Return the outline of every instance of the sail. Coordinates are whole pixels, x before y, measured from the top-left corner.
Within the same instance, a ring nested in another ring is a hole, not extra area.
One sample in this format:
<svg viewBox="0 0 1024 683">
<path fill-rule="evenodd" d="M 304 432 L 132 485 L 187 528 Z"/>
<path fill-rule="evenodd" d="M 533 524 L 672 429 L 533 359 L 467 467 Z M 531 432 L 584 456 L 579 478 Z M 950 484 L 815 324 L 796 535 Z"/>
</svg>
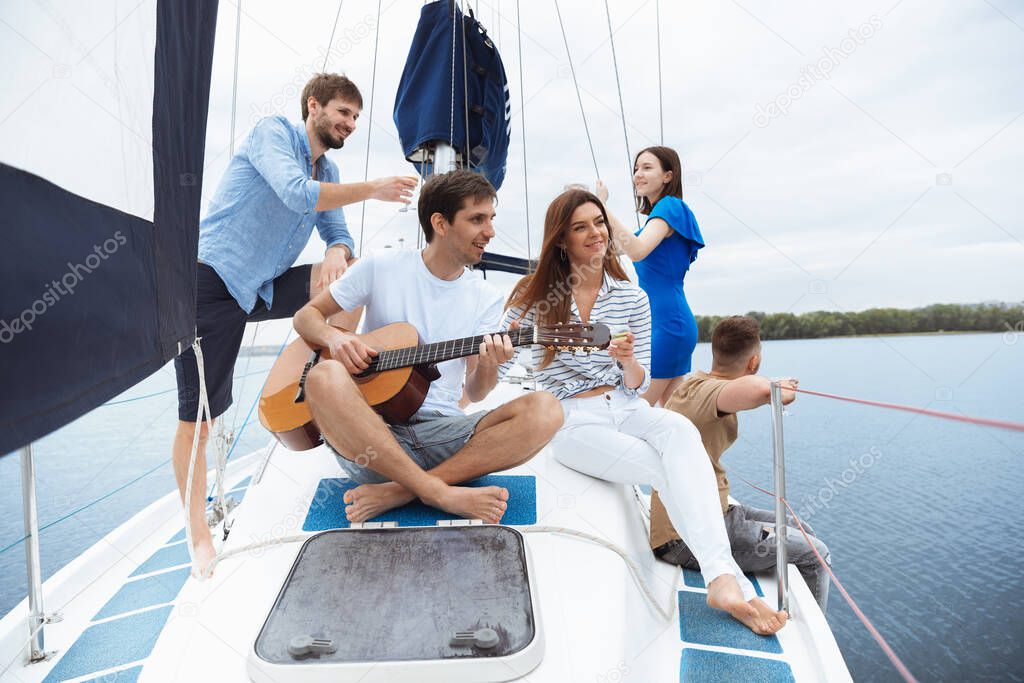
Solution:
<svg viewBox="0 0 1024 683">
<path fill-rule="evenodd" d="M 423 6 L 396 95 L 394 117 L 404 153 L 409 160 L 418 164 L 424 160 L 421 150 L 432 149 L 432 143 L 443 142 L 453 146 L 468 163 L 467 168 L 483 173 L 497 189 L 502 185 L 510 140 L 510 105 L 508 85 L 500 55 L 484 28 L 472 15 L 465 16 L 454 0 L 440 0 Z M 420 166 L 421 173 L 429 173 L 431 169 Z"/>
<path fill-rule="evenodd" d="M 5 3 L 0 9 L 0 21 L 19 28 L 22 44 L 3 46 L 5 82 L 2 111 L 10 112 L 0 128 L 0 213 L 5 219 L 0 257 L 0 456 L 67 424 L 157 370 L 193 341 L 195 326 L 195 274 L 208 101 L 218 0 L 144 0 L 140 4 L 110 1 L 86 3 Z"/>
</svg>

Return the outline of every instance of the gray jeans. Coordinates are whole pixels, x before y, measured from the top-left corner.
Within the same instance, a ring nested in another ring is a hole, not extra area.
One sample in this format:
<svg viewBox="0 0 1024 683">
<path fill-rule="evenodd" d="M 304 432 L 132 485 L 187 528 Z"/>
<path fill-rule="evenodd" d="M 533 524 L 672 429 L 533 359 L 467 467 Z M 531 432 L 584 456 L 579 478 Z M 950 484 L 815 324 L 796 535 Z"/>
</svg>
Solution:
<svg viewBox="0 0 1024 683">
<path fill-rule="evenodd" d="M 741 569 L 748 572 L 758 572 L 775 568 L 776 559 L 775 512 L 741 505 L 731 505 L 725 515 L 725 521 L 734 559 Z M 796 565 L 823 612 L 826 608 L 830 581 L 829 575 L 821 565 L 792 518 L 788 518 L 786 550 L 789 563 Z M 688 569 L 699 570 L 698 563 L 684 542 L 680 540 L 674 540 L 655 549 L 655 554 L 662 560 Z M 815 536 L 810 526 L 805 523 L 804 527 L 821 557 L 831 566 L 828 547 Z"/>
</svg>

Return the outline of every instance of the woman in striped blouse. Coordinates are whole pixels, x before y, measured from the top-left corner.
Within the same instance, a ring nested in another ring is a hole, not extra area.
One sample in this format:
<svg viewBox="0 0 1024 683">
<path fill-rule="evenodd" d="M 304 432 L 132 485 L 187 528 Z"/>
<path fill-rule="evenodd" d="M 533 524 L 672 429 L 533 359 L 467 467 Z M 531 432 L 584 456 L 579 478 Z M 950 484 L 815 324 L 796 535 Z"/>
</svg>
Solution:
<svg viewBox="0 0 1024 683">
<path fill-rule="evenodd" d="M 614 339 L 608 350 L 584 356 L 529 346 L 530 360 L 540 387 L 561 399 L 566 422 L 551 444 L 555 459 L 574 470 L 609 481 L 627 484 L 650 484 L 659 491 L 671 521 L 699 561 L 708 589 L 708 605 L 728 612 L 757 633 L 770 634 L 783 627 L 786 613 L 773 611 L 757 594 L 732 558 L 712 468 L 696 427 L 679 414 L 650 406 L 640 395 L 649 387 L 651 319 L 647 295 L 630 281 L 609 246 L 608 217 L 598 197 L 584 190 L 570 189 L 556 198 L 547 210 L 542 251 L 536 272 L 523 278 L 513 291 L 506 316 L 507 326 L 518 320 L 523 325 L 550 324 L 562 321 L 603 322 L 613 330 Z"/>
</svg>

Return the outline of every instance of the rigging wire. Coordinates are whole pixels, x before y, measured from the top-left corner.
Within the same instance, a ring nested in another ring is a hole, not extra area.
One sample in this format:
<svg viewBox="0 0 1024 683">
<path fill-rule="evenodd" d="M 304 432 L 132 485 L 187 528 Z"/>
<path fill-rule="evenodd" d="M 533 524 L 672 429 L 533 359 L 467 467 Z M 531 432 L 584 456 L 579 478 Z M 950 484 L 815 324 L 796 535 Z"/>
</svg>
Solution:
<svg viewBox="0 0 1024 683">
<path fill-rule="evenodd" d="M 339 0 L 338 8 L 330 36 L 325 53 L 323 65 L 320 72 L 326 72 L 329 57 L 333 49 L 333 42 L 344 0 Z"/>
<path fill-rule="evenodd" d="M 233 75 L 231 107 L 229 150 L 229 157 L 234 157 L 235 131 L 237 96 L 240 45 L 240 31 L 241 11 L 242 0 L 237 0 L 236 22 Z"/>
<path fill-rule="evenodd" d="M 773 492 L 760 487 L 741 476 L 741 480 L 752 488 L 782 502 L 785 506 L 796 523 L 807 545 L 813 552 L 820 565 L 824 568 L 839 591 L 848 604 L 904 680 L 908 683 L 916 683 L 916 679 L 899 657 L 895 653 L 890 645 L 864 613 L 833 572 L 832 568 L 823 558 L 811 540 L 802 522 L 785 497 L 779 496 Z"/>
<path fill-rule="evenodd" d="M 121 404 L 130 403 L 178 391 L 176 387 L 165 390 L 118 400 L 111 400 L 97 407 L 107 407 Z M 263 373 L 262 369 L 249 373 L 249 376 Z M 246 375 L 239 374 L 233 376 L 233 380 L 240 379 Z"/>
<path fill-rule="evenodd" d="M 462 168 L 471 170 L 470 151 L 470 135 L 469 118 L 468 95 L 468 74 L 467 57 L 466 18 L 464 13 L 461 22 L 463 65 L 463 101 L 465 132 L 465 149 Z"/>
<path fill-rule="evenodd" d="M 527 256 L 528 262 L 532 255 L 530 216 L 530 208 L 528 187 L 527 154 L 525 123 L 525 109 L 522 41 L 520 10 L 520 0 L 516 0 L 516 25 L 517 29 L 519 84 L 520 104 L 520 121 L 523 156 L 523 181 L 524 185 Z"/>
<path fill-rule="evenodd" d="M 369 123 L 367 133 L 366 154 L 364 166 L 364 184 L 368 179 L 368 173 L 373 125 L 373 114 L 379 39 L 379 34 L 381 7 L 381 0 L 377 1 L 377 14 L 375 27 L 374 53 L 372 66 L 370 99 L 368 113 Z M 360 255 L 363 253 L 364 233 L 365 224 L 366 202 L 361 203 L 359 251 Z"/>
<path fill-rule="evenodd" d="M 851 397 L 799 388 L 795 388 L 791 391 L 805 394 L 858 404 L 907 412 L 954 421 L 964 422 L 980 426 L 985 426 L 1024 432 L 1024 423 L 970 416 L 962 414 L 951 413 L 924 408 Z"/>
<path fill-rule="evenodd" d="M 449 145 L 454 148 L 454 120 L 455 98 L 455 57 L 456 35 L 456 17 L 457 7 L 455 0 L 451 0 L 450 10 L 452 15 L 452 41 L 451 64 L 451 74 L 450 79 L 451 91 Z M 434 172 L 438 172 L 435 167 Z"/>
<path fill-rule="evenodd" d="M 660 14 L 660 0 L 655 0 L 656 26 L 657 54 L 658 82 L 659 123 L 659 144 L 664 145 L 663 101 L 662 73 L 661 56 L 661 37 Z"/>
<path fill-rule="evenodd" d="M 235 43 L 233 68 L 229 149 L 229 164 L 234 155 L 238 82 L 240 47 L 240 26 L 242 7 L 242 0 L 237 0 L 236 11 Z M 212 430 L 210 436 L 214 436 L 214 440 L 219 464 L 223 460 L 225 439 L 229 441 L 233 440 L 234 429 L 238 418 L 238 412 L 237 407 L 231 422 L 231 429 L 226 438 L 224 431 L 224 416 L 217 420 L 217 431 L 215 437 Z M 257 321 L 250 344 L 250 352 L 255 343 L 256 335 L 259 329 L 259 324 Z M 251 357 L 251 353 L 246 356 L 246 365 L 243 374 L 248 374 Z M 244 378 L 239 390 L 244 390 Z"/>
<path fill-rule="evenodd" d="M 608 0 L 604 0 L 604 4 L 609 34 L 609 40 L 612 52 L 615 80 L 617 88 L 620 111 L 620 115 L 625 144 L 625 151 L 627 158 L 627 166 L 630 176 L 630 184 L 632 187 L 632 161 L 630 155 L 630 149 L 622 92 L 614 40 L 614 33 L 610 16 L 610 12 Z M 641 228 L 639 213 L 633 211 L 637 222 L 637 227 Z"/>
<path fill-rule="evenodd" d="M 558 0 L 555 0 L 554 4 L 560 27 L 566 52 L 568 62 L 580 110 L 584 128 L 594 168 L 595 177 L 600 179 L 600 173 L 592 140 L 587 122 L 586 116 L 582 101 L 579 87 L 563 22 Z"/>
</svg>

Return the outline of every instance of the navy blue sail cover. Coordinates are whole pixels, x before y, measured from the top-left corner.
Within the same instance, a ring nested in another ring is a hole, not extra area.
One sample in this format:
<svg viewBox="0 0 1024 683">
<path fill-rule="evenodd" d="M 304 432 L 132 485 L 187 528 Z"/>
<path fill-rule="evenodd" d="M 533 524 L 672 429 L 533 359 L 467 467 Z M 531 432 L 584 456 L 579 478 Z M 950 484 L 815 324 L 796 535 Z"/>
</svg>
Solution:
<svg viewBox="0 0 1024 683">
<path fill-rule="evenodd" d="M 6 454 L 72 421 L 156 371 L 190 344 L 194 338 L 197 243 L 212 58 L 218 0 L 155 0 L 155 50 L 147 67 L 154 71 L 151 130 L 132 130 L 132 134 L 152 144 L 152 221 L 81 196 L 45 178 L 12 165 L 0 163 L 0 214 L 5 218 L 0 255 L 0 455 Z M 67 131 L 67 144 L 76 145 L 76 136 L 91 134 L 89 130 Z M 149 174 L 141 172 L 139 182 L 150 182 Z M 90 168 L 80 168 L 76 173 L 89 174 Z M 97 171 L 104 159 L 95 159 Z"/>
<path fill-rule="evenodd" d="M 511 256 L 489 252 L 485 252 L 479 264 L 473 267 L 476 270 L 484 271 L 485 277 L 488 270 L 524 275 L 531 273 L 536 269 L 537 260 Z"/>
<path fill-rule="evenodd" d="M 469 168 L 484 174 L 497 189 L 502 186 L 510 140 L 510 99 L 504 68 L 499 53 L 483 27 L 472 15 L 466 16 L 453 0 L 442 0 L 424 4 L 396 95 L 394 115 L 404 154 L 413 162 L 415 150 L 432 142 L 444 142 L 463 152 L 464 159 L 468 148 Z M 420 168 L 420 173 L 430 173 L 430 168 Z"/>
</svg>

